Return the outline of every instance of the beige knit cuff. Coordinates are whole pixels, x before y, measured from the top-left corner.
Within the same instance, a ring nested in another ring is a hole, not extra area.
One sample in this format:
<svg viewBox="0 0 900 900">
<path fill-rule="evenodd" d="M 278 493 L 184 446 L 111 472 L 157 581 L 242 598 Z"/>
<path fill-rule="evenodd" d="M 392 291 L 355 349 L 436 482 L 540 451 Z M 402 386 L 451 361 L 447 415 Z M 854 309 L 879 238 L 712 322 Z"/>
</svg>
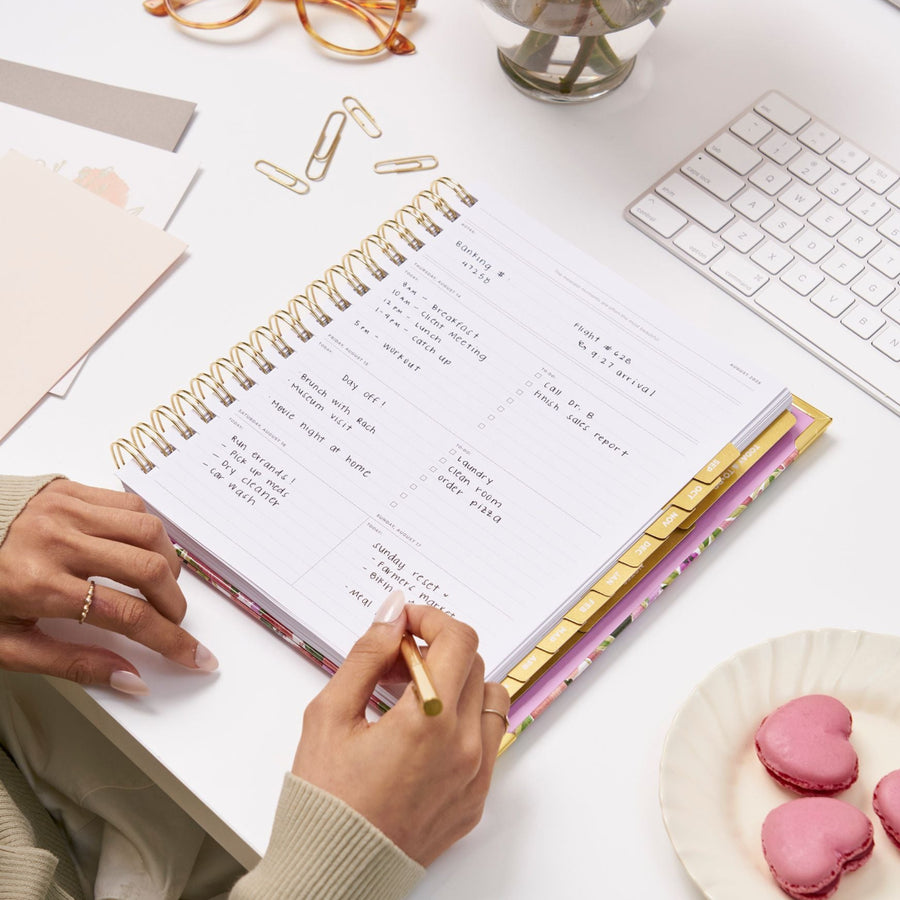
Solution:
<svg viewBox="0 0 900 900">
<path fill-rule="evenodd" d="M 31 498 L 42 488 L 53 480 L 64 476 L 56 474 L 37 476 L 14 476 L 0 475 L 0 546 L 5 539 L 9 527 Z"/>
<path fill-rule="evenodd" d="M 234 887 L 229 900 L 367 900 L 401 900 L 424 877 L 425 869 L 409 857 L 368 820 L 334 796 L 288 773 L 285 778 L 268 849 L 260 863 Z"/>
</svg>

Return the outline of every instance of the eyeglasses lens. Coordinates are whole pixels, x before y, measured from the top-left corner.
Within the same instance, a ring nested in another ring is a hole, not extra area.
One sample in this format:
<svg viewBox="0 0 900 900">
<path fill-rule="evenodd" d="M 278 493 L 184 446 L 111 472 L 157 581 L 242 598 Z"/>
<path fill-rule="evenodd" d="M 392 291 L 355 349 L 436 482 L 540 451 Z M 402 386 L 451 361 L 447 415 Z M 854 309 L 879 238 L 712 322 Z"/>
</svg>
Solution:
<svg viewBox="0 0 900 900">
<path fill-rule="evenodd" d="M 207 27 L 220 24 L 225 24 L 241 16 L 251 4 L 246 0 L 167 0 L 167 8 L 174 17 L 185 24 L 191 26 Z"/>
<path fill-rule="evenodd" d="M 373 2 L 367 7 L 351 0 L 332 0 L 325 2 L 318 0 L 307 0 L 303 5 L 308 26 L 326 45 L 354 52 L 366 53 L 380 47 L 385 39 L 397 26 L 402 14 L 401 4 L 380 3 L 378 9 Z"/>
</svg>

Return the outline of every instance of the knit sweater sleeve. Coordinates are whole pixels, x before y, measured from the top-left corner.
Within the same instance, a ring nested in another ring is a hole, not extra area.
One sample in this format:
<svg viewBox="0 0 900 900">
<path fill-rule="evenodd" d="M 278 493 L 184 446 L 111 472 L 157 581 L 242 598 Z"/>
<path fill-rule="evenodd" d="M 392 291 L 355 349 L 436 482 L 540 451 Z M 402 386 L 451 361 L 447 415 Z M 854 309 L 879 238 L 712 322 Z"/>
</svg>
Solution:
<svg viewBox="0 0 900 900">
<path fill-rule="evenodd" d="M 22 476 L 0 475 L 0 545 L 2 545 L 11 524 L 32 497 L 41 489 L 53 480 L 64 476 L 54 474 L 36 476 Z"/>
<path fill-rule="evenodd" d="M 260 863 L 237 883 L 228 900 L 362 900 L 399 900 L 407 895 L 424 875 L 424 868 L 410 858 L 377 828 L 338 798 L 288 773 L 285 777 L 268 848 Z"/>
</svg>

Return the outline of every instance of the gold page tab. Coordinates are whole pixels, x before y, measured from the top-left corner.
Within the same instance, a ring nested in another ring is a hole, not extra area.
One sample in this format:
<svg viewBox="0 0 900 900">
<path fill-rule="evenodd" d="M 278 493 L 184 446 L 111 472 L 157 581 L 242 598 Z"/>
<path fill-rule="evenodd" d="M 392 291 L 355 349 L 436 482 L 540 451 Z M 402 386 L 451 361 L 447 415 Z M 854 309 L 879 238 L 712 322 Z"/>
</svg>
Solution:
<svg viewBox="0 0 900 900">
<path fill-rule="evenodd" d="M 579 636 L 579 629 L 575 624 L 563 618 L 557 625 L 537 646 L 537 648 L 553 654 L 558 652 Z"/>
<path fill-rule="evenodd" d="M 612 598 L 604 596 L 594 591 L 589 591 L 580 602 L 566 613 L 565 618 L 576 625 L 581 626 L 605 613 L 612 606 Z"/>
<path fill-rule="evenodd" d="M 643 565 L 652 556 L 654 551 L 662 544 L 662 540 L 654 537 L 648 534 L 644 534 L 640 539 L 621 556 L 619 561 L 628 566 L 637 568 Z"/>
<path fill-rule="evenodd" d="M 720 478 L 724 471 L 736 461 L 741 452 L 733 445 L 729 443 L 705 466 L 694 476 L 694 479 L 708 484 L 713 482 Z"/>
<path fill-rule="evenodd" d="M 515 680 L 507 676 L 501 683 L 502 685 L 510 696 L 511 700 L 515 700 L 518 695 L 526 688 L 526 684 Z"/>
<path fill-rule="evenodd" d="M 508 673 L 508 677 L 518 681 L 527 683 L 545 668 L 553 659 L 553 655 L 539 648 L 536 648 Z"/>
<path fill-rule="evenodd" d="M 592 586 L 591 590 L 607 597 L 611 597 L 625 584 L 633 578 L 637 570 L 620 562 L 618 562 L 609 570 Z"/>
<path fill-rule="evenodd" d="M 695 480 L 693 480 L 672 499 L 671 503 L 676 506 L 687 511 L 693 511 L 715 488 L 719 482 L 718 478 L 714 483 L 708 484 Z"/>
<path fill-rule="evenodd" d="M 674 506 L 670 506 L 663 514 L 648 527 L 647 534 L 662 540 L 667 538 L 678 529 L 684 528 L 688 515 L 685 511 Z"/>
</svg>

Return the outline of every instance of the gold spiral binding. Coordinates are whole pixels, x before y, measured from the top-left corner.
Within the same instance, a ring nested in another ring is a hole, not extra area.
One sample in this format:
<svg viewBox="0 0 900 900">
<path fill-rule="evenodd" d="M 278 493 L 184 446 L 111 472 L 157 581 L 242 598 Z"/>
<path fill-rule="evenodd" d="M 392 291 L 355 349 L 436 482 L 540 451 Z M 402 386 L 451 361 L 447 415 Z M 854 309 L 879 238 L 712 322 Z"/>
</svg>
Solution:
<svg viewBox="0 0 900 900">
<path fill-rule="evenodd" d="M 456 181 L 446 176 L 438 178 L 433 184 L 432 189 L 439 193 L 442 185 L 447 187 L 468 207 L 473 207 L 478 200 L 467 191 Z"/>
<path fill-rule="evenodd" d="M 279 338 L 283 338 L 281 327 L 282 323 L 286 324 L 301 341 L 305 343 L 313 337 L 313 334 L 303 325 L 302 321 L 293 314 L 287 310 L 282 309 L 275 312 L 269 317 L 268 324 L 271 329 Z"/>
<path fill-rule="evenodd" d="M 131 456 L 138 465 L 144 474 L 149 473 L 156 466 L 150 460 L 127 439 L 121 438 L 113 442 L 110 449 L 113 457 L 116 468 L 122 468 L 126 463 L 125 453 Z"/>
<path fill-rule="evenodd" d="M 168 456 L 175 452 L 175 447 L 158 431 L 146 422 L 140 422 L 131 428 L 130 433 L 130 439 L 133 445 L 142 452 L 147 448 L 144 438 L 145 436 L 152 441 L 164 456 Z"/>
<path fill-rule="evenodd" d="M 283 359 L 295 352 L 284 336 L 288 329 L 303 343 L 314 337 L 303 321 L 309 313 L 320 327 L 328 326 L 332 318 L 318 302 L 323 294 L 338 310 L 346 310 L 351 305 L 344 295 L 348 287 L 358 296 L 364 296 L 370 289 L 363 277 L 381 281 L 389 274 L 378 261 L 382 256 L 398 267 L 407 260 L 388 237 L 394 236 L 416 252 L 425 245 L 413 229 L 418 228 L 433 238 L 443 231 L 426 209 L 426 204 L 450 222 L 460 217 L 441 192 L 448 191 L 469 208 L 478 200 L 453 179 L 442 177 L 432 182 L 429 188 L 421 191 L 405 206 L 342 258 L 342 262 L 327 269 L 322 278 L 315 281 L 269 317 L 267 323 L 252 330 L 247 340 L 234 344 L 227 357 L 222 357 L 211 364 L 208 372 L 202 372 L 191 379 L 188 388 L 172 393 L 169 404 L 158 405 L 150 414 L 148 422 L 138 422 L 130 431 L 129 437 L 116 440 L 110 446 L 117 469 L 126 466 L 129 456 L 145 474 L 156 467 L 147 453 L 149 441 L 166 457 L 177 449 L 164 435 L 169 425 L 173 426 L 184 441 L 197 433 L 187 420 L 188 407 L 206 424 L 215 418 L 207 399 L 213 395 L 225 408 L 235 402 L 236 397 L 225 385 L 229 374 L 244 391 L 249 390 L 257 383 L 244 371 L 244 358 L 249 357 L 264 375 L 275 369 L 263 350 L 269 344 Z"/>
<path fill-rule="evenodd" d="M 396 217 L 392 220 L 387 221 L 380 226 L 378 230 L 378 235 L 386 241 L 388 240 L 387 231 L 394 231 L 398 237 L 404 241 L 413 251 L 419 251 L 425 244 L 418 238 Z"/>
<path fill-rule="evenodd" d="M 251 344 L 260 354 L 264 356 L 262 345 L 263 340 L 267 340 L 275 350 L 283 359 L 288 357 L 295 351 L 284 340 L 279 333 L 277 333 L 267 325 L 262 325 L 253 330 L 250 334 L 249 339 Z"/>
<path fill-rule="evenodd" d="M 188 424 L 184 418 L 167 405 L 159 405 L 150 413 L 150 423 L 152 427 L 159 435 L 163 435 L 166 428 L 165 420 L 174 425 L 180 436 L 184 439 L 189 439 L 197 432 Z"/>
<path fill-rule="evenodd" d="M 373 253 L 376 251 L 369 249 L 371 245 L 385 255 L 393 264 L 398 266 L 402 264 L 406 259 L 392 244 L 376 233 L 372 234 L 365 238 L 361 244 L 361 248 L 363 255 L 368 257 L 374 263 Z"/>
<path fill-rule="evenodd" d="M 339 276 L 344 279 L 353 291 L 359 296 L 364 296 L 370 289 L 351 272 L 347 271 L 342 264 L 336 264 L 328 269 L 325 274 L 325 278 L 330 287 L 340 295 L 340 292 L 335 281 L 336 277 Z"/>
<path fill-rule="evenodd" d="M 395 216 L 395 220 L 404 226 L 409 227 L 405 221 L 405 216 L 411 216 L 416 223 L 431 236 L 436 236 L 440 234 L 442 229 L 425 213 L 411 204 L 408 204 L 399 210 Z"/>
<path fill-rule="evenodd" d="M 221 357 L 210 365 L 210 374 L 220 385 L 224 386 L 224 379 L 221 374 L 221 370 L 223 369 L 231 374 L 241 388 L 246 391 L 253 387 L 255 383 L 253 379 L 249 377 L 243 369 L 231 359 L 226 357 Z"/>
<path fill-rule="evenodd" d="M 244 372 L 242 361 L 242 356 L 245 354 L 249 356 L 263 374 L 267 374 L 272 371 L 275 367 L 259 350 L 250 343 L 246 341 L 242 341 L 232 347 L 230 351 L 230 359 L 241 372 Z"/>
<path fill-rule="evenodd" d="M 426 189 L 417 194 L 413 202 L 414 206 L 421 210 L 423 202 L 427 200 L 439 212 L 447 219 L 452 222 L 459 218 L 458 213 L 434 190 L 428 190 Z"/>
<path fill-rule="evenodd" d="M 306 287 L 305 296 L 315 302 L 317 307 L 319 304 L 315 301 L 317 291 L 323 293 L 331 303 L 341 311 L 349 308 L 350 304 L 337 290 L 333 288 L 323 279 L 318 279 Z"/>
<path fill-rule="evenodd" d="M 311 313 L 320 326 L 327 326 L 331 319 L 320 307 L 313 298 L 309 298 L 303 294 L 298 294 L 289 301 L 288 305 L 288 309 L 296 318 L 300 317 L 299 308 L 304 309 Z"/>
<path fill-rule="evenodd" d="M 228 406 L 235 402 L 236 397 L 227 390 L 221 382 L 217 380 L 207 372 L 203 372 L 194 377 L 190 383 L 189 392 L 202 401 L 207 397 L 204 391 L 204 386 L 210 389 L 224 406 Z"/>
<path fill-rule="evenodd" d="M 380 267 L 375 261 L 370 259 L 358 249 L 354 248 L 343 257 L 342 265 L 344 269 L 350 273 L 353 277 L 357 277 L 353 267 L 353 261 L 361 262 L 366 269 L 375 279 L 380 281 L 387 277 L 388 272 Z"/>
<path fill-rule="evenodd" d="M 170 405 L 183 419 L 186 414 L 183 404 L 187 403 L 197 414 L 205 425 L 213 420 L 215 416 L 203 401 L 197 398 L 192 392 L 182 389 L 172 394 L 170 401 Z"/>
</svg>

